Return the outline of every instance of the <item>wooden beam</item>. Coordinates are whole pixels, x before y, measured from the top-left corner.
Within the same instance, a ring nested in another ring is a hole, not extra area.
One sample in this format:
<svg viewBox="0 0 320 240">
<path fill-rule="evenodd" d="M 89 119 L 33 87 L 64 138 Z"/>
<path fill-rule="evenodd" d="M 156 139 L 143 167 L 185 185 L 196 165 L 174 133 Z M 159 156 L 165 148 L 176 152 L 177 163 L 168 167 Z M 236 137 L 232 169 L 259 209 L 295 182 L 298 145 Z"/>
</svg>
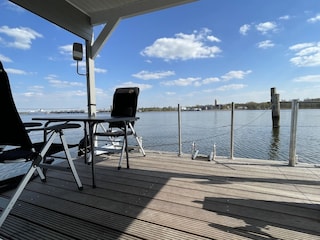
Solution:
<svg viewBox="0 0 320 240">
<path fill-rule="evenodd" d="M 163 0 L 153 1 L 147 0 L 143 0 L 139 2 L 135 2 L 132 4 L 127 4 L 120 8 L 105 10 L 95 13 L 91 18 L 91 23 L 94 25 L 98 25 L 106 22 L 111 18 L 119 18 L 121 19 L 135 16 L 150 12 L 159 10 L 176 6 L 181 5 L 187 3 L 197 1 L 195 0 Z"/>
<path fill-rule="evenodd" d="M 116 27 L 118 24 L 120 20 L 119 18 L 117 18 L 109 20 L 102 30 L 93 44 L 91 54 L 92 52 L 92 58 L 94 59 L 100 51 L 109 37 L 112 32 Z"/>
<path fill-rule="evenodd" d="M 90 17 L 85 14 L 74 7 L 65 1 L 47 0 L 46 1 L 40 0 L 24 1 L 26 0 L 9 0 L 12 2 L 45 19 L 73 33 L 86 40 L 91 40 L 93 35 L 93 29 L 90 21 Z"/>
</svg>

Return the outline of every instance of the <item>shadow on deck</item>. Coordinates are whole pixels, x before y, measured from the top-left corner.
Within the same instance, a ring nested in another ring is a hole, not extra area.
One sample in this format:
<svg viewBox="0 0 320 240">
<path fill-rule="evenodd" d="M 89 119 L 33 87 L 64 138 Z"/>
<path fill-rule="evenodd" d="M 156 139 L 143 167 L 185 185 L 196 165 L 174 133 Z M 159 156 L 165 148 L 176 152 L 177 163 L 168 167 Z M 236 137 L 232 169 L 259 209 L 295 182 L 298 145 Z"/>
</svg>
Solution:
<svg viewBox="0 0 320 240">
<path fill-rule="evenodd" d="M 4 239 L 171 239 L 302 239 L 319 239 L 320 231 L 320 169 L 304 165 L 293 168 L 285 166 L 282 162 L 258 160 L 238 159 L 234 160 L 222 159 L 212 162 L 192 160 L 187 157 L 178 157 L 173 154 L 148 152 L 146 158 L 138 154 L 131 154 L 131 169 L 116 170 L 118 157 L 101 158 L 96 165 L 96 174 L 97 188 L 92 189 L 90 167 L 81 160 L 77 162 L 77 168 L 84 187 L 84 191 L 78 191 L 71 175 L 65 172 L 49 171 L 47 183 L 43 183 L 38 179 L 33 180 L 27 187 L 0 232 L 0 236 Z"/>
</svg>

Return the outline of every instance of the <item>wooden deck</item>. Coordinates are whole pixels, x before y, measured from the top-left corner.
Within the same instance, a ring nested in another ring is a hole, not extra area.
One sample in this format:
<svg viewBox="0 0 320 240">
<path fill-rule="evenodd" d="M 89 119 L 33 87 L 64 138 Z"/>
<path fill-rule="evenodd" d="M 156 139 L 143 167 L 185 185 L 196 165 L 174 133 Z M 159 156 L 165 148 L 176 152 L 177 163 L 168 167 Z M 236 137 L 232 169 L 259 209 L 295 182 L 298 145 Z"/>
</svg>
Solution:
<svg viewBox="0 0 320 240">
<path fill-rule="evenodd" d="M 97 188 L 93 189 L 91 183 L 90 167 L 81 161 L 77 161 L 77 168 L 84 187 L 83 191 L 78 191 L 71 175 L 67 172 L 49 170 L 47 183 L 42 183 L 38 178 L 32 181 L 22 195 L 0 231 L 0 239 L 61 239 L 65 240 L 72 239 L 175 239 L 179 240 L 186 239 L 256 239 L 260 240 L 265 239 L 320 239 L 320 169 L 313 166 L 300 164 L 296 167 L 288 167 L 285 163 L 261 160 L 238 159 L 232 160 L 220 158 L 213 162 L 195 160 L 191 160 L 189 154 L 178 158 L 176 154 L 148 152 L 146 158 L 137 153 L 130 154 L 131 168 L 116 170 L 118 156 L 101 159 L 96 165 Z"/>
</svg>

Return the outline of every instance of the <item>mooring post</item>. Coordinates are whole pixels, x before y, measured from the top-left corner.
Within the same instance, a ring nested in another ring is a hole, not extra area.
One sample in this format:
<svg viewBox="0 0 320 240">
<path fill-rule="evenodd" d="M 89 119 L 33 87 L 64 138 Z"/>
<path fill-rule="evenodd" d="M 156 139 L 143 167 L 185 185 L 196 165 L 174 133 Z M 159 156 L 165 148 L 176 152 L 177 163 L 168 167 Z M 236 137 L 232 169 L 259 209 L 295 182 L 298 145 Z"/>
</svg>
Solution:
<svg viewBox="0 0 320 240">
<path fill-rule="evenodd" d="M 235 107 L 234 102 L 232 102 L 231 109 L 231 130 L 230 145 L 230 159 L 233 159 L 234 157 L 234 111 Z"/>
<path fill-rule="evenodd" d="M 179 103 L 178 106 L 178 137 L 179 151 L 178 156 L 182 156 L 182 148 L 181 133 L 181 108 Z"/>
<path fill-rule="evenodd" d="M 299 105 L 298 100 L 293 100 L 292 103 L 291 122 L 290 142 L 289 157 L 289 166 L 295 166 L 297 162 L 296 155 L 296 137 L 297 125 L 298 111 Z"/>
<path fill-rule="evenodd" d="M 276 88 L 271 88 L 271 100 L 272 114 L 272 118 L 273 128 L 277 128 L 280 127 L 280 95 L 276 93 Z"/>
</svg>

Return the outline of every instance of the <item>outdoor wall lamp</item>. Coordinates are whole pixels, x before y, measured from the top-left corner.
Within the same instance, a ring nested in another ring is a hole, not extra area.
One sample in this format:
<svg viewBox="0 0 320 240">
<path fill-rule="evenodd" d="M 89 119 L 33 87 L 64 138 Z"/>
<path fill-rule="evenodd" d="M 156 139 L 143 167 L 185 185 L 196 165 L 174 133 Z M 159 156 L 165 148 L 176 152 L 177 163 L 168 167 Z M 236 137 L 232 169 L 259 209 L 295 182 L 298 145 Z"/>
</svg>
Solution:
<svg viewBox="0 0 320 240">
<path fill-rule="evenodd" d="M 77 74 L 84 76 L 88 75 L 85 73 L 80 73 L 79 70 L 79 61 L 82 61 L 83 57 L 83 47 L 81 43 L 73 43 L 73 58 L 77 63 Z"/>
</svg>

